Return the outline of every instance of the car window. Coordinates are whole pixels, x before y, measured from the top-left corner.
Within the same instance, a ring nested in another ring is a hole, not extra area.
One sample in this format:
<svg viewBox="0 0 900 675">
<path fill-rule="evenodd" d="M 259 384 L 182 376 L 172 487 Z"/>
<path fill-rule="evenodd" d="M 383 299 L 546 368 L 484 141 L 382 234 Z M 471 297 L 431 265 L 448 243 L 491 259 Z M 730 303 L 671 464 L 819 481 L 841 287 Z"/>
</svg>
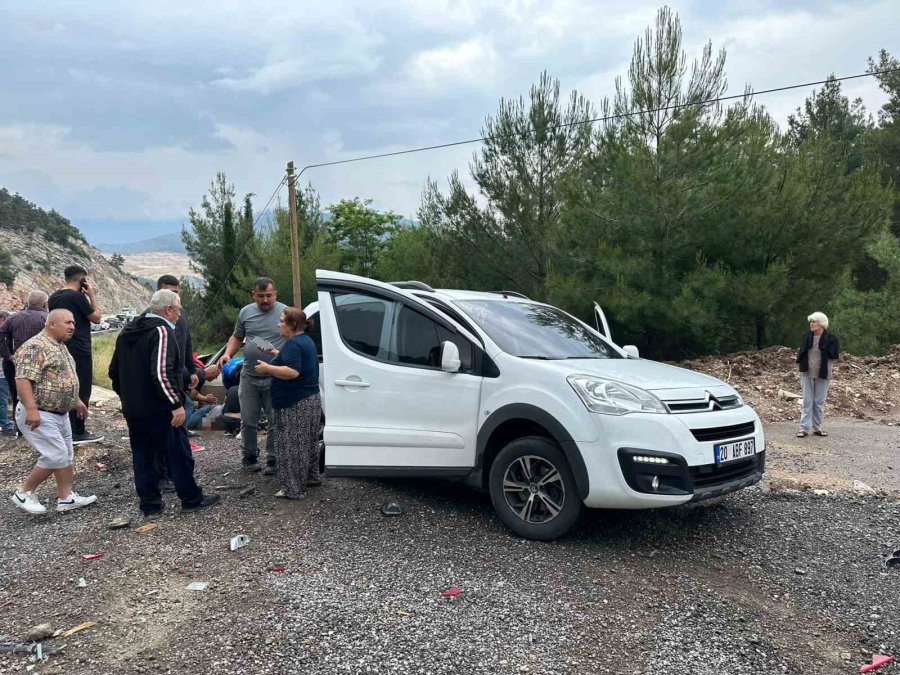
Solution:
<svg viewBox="0 0 900 675">
<path fill-rule="evenodd" d="M 376 297 L 353 293 L 333 293 L 332 297 L 340 336 L 349 347 L 367 356 L 378 357 L 382 352 L 382 339 L 385 332 L 385 319 L 390 316 L 393 302 Z"/>
<path fill-rule="evenodd" d="M 435 368 L 441 368 L 441 346 L 444 341 L 450 341 L 457 345 L 460 353 L 461 371 L 471 371 L 473 367 L 474 355 L 472 344 L 464 337 L 453 333 L 429 318 L 405 305 L 401 305 L 397 314 L 388 360 L 404 364 Z"/>
<path fill-rule="evenodd" d="M 557 308 L 541 304 L 500 300 L 466 300 L 455 303 L 480 326 L 503 351 L 524 358 L 553 359 L 580 359 L 623 358 L 620 353 L 592 331 L 575 319 Z"/>
</svg>

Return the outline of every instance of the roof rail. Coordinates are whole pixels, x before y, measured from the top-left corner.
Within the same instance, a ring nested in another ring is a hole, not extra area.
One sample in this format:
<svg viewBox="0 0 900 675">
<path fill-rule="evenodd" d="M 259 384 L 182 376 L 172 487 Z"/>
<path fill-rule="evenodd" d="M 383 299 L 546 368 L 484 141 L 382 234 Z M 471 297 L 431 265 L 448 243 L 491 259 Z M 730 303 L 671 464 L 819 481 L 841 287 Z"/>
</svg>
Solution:
<svg viewBox="0 0 900 675">
<path fill-rule="evenodd" d="M 502 290 L 503 291 L 488 291 L 488 292 L 496 294 L 530 300 L 530 298 L 524 294 L 519 292 Z"/>
<path fill-rule="evenodd" d="M 413 289 L 431 292 L 435 290 L 430 286 L 420 281 L 411 280 L 409 281 L 403 281 L 387 282 L 391 285 L 404 289 Z"/>
</svg>

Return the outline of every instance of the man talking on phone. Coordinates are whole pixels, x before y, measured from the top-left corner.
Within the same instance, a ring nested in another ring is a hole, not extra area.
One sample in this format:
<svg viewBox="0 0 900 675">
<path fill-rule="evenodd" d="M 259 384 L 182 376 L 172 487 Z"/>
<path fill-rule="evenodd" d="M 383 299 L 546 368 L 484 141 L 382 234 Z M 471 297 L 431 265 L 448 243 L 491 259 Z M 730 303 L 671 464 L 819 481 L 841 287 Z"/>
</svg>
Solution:
<svg viewBox="0 0 900 675">
<path fill-rule="evenodd" d="M 50 295 L 48 304 L 50 312 L 60 309 L 69 310 L 75 318 L 75 331 L 66 346 L 74 361 L 79 384 L 79 400 L 89 407 L 92 388 L 92 359 L 91 324 L 101 323 L 101 310 L 98 304 L 93 286 L 87 278 L 87 271 L 79 265 L 71 265 L 64 270 L 65 286 Z M 69 415 L 72 432 L 72 443 L 75 445 L 102 440 L 104 436 L 90 433 L 86 430 L 84 420 L 73 410 Z"/>
<path fill-rule="evenodd" d="M 258 437 L 259 419 L 264 410 L 269 423 L 269 429 L 266 441 L 266 465 L 263 475 L 273 475 L 277 473 L 273 430 L 271 426 L 272 412 L 270 392 L 271 378 L 257 373 L 255 366 L 261 360 L 269 363 L 273 357 L 269 349 L 280 349 L 284 342 L 279 330 L 279 319 L 286 306 L 277 300 L 277 293 L 273 280 L 267 277 L 259 277 L 254 283 L 252 294 L 253 302 L 243 307 L 237 318 L 233 335 L 229 339 L 219 365 L 225 365 L 244 344 L 244 361 L 239 384 L 239 394 L 242 428 L 241 432 L 242 466 L 246 472 L 260 472 Z"/>
</svg>

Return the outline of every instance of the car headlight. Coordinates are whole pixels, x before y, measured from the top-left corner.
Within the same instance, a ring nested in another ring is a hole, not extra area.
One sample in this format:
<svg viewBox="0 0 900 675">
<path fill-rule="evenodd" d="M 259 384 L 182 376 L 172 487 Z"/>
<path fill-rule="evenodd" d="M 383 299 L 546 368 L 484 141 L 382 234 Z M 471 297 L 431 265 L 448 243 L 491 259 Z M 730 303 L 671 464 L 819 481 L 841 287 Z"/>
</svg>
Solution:
<svg viewBox="0 0 900 675">
<path fill-rule="evenodd" d="M 570 375 L 567 380 L 581 399 L 589 411 L 603 414 L 618 415 L 623 415 L 635 412 L 656 413 L 666 413 L 667 411 L 662 402 L 652 394 L 642 389 L 616 381 L 589 375 Z"/>
</svg>

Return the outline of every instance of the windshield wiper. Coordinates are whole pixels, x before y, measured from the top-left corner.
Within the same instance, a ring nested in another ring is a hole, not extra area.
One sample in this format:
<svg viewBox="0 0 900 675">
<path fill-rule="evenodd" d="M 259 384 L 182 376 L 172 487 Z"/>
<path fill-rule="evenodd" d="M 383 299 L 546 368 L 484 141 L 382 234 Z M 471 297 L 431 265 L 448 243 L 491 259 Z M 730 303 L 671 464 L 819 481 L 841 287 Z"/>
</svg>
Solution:
<svg viewBox="0 0 900 675">
<path fill-rule="evenodd" d="M 518 355 L 519 358 L 527 359 L 542 360 L 558 360 L 562 357 L 552 357 L 540 355 Z"/>
</svg>

